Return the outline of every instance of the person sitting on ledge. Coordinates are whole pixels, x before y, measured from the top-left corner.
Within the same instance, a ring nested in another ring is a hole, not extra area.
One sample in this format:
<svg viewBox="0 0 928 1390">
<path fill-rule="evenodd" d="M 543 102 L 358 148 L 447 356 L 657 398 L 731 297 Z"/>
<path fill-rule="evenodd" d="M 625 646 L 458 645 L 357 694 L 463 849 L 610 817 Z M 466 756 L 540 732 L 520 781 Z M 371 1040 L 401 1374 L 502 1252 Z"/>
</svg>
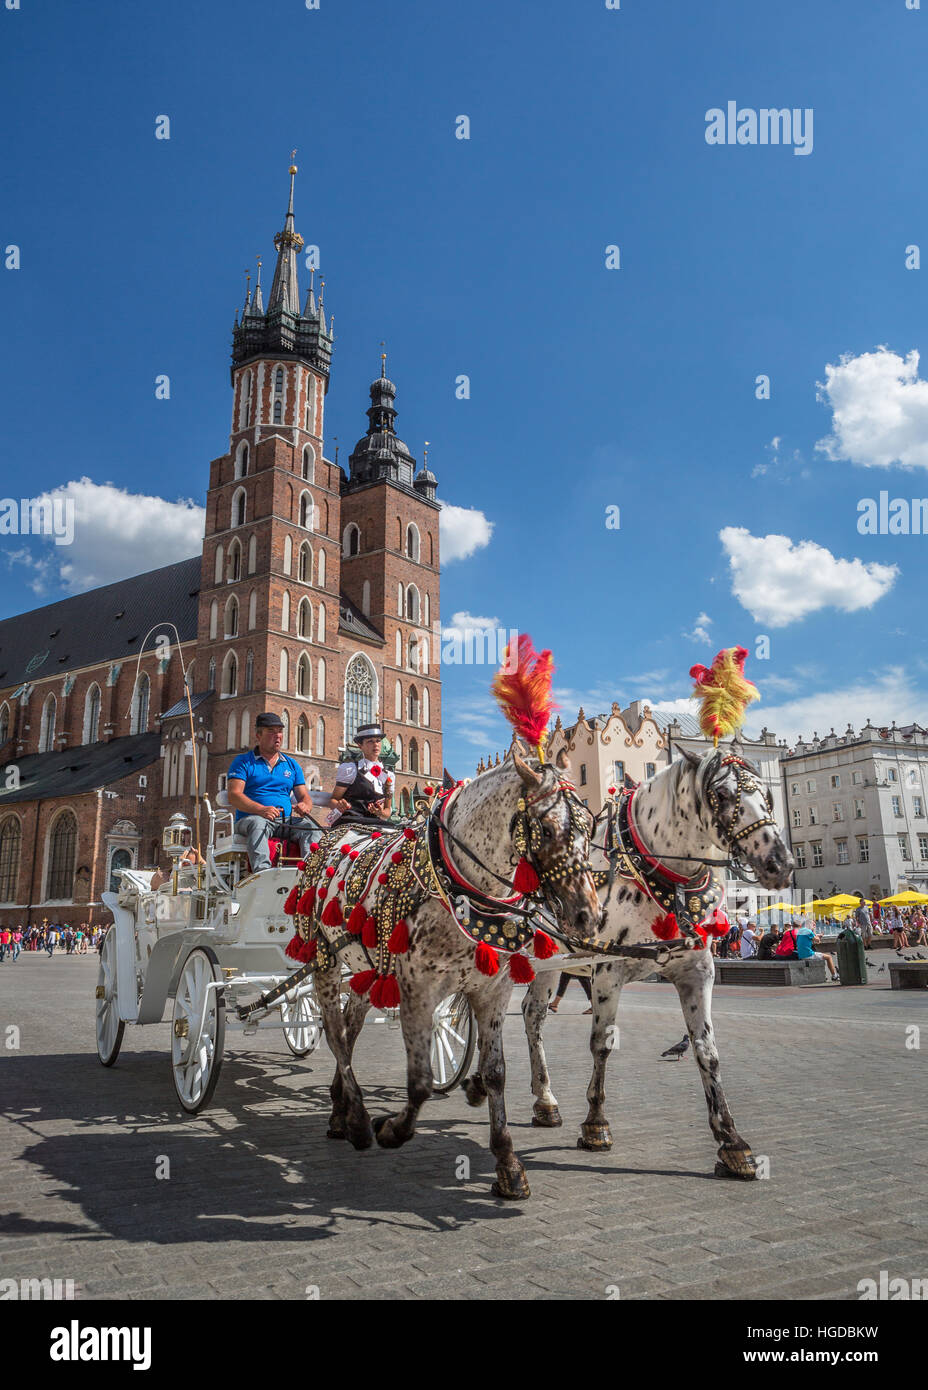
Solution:
<svg viewBox="0 0 928 1390">
<path fill-rule="evenodd" d="M 319 828 L 312 819 L 313 804 L 307 792 L 304 775 L 298 763 L 280 750 L 283 740 L 283 722 L 275 713 L 260 713 L 255 722 L 257 742 L 253 749 L 236 757 L 229 768 L 227 787 L 229 805 L 235 809 L 235 831 L 246 839 L 253 873 L 271 868 L 269 841 L 282 820 L 288 820 L 293 812 L 291 791 L 296 799 L 296 810 L 309 820 L 308 828 L 293 828 L 304 858 L 310 853 L 309 845 L 319 833 Z"/>
</svg>

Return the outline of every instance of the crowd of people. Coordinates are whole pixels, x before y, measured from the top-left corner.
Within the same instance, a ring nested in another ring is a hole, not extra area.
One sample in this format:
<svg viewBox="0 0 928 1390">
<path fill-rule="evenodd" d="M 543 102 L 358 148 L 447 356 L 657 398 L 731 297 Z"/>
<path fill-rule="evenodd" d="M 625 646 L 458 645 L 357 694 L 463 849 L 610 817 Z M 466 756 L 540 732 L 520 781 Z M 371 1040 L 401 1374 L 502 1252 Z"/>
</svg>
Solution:
<svg viewBox="0 0 928 1390">
<path fill-rule="evenodd" d="M 22 951 L 45 951 L 50 958 L 56 951 L 71 955 L 86 955 L 92 949 L 98 949 L 106 930 L 106 925 L 93 926 L 83 921 L 77 927 L 57 922 L 44 922 L 40 925 L 30 924 L 23 926 L 0 926 L 0 963 L 5 963 L 8 956 L 14 964 Z"/>
<path fill-rule="evenodd" d="M 712 950 L 720 959 L 797 960 L 820 958 L 824 960 L 831 979 L 837 980 L 838 973 L 833 954 L 821 948 L 828 943 L 828 938 L 822 937 L 804 918 L 799 918 L 784 928 L 772 922 L 763 930 L 759 929 L 756 922 L 734 920 L 725 936 L 712 939 Z"/>
</svg>

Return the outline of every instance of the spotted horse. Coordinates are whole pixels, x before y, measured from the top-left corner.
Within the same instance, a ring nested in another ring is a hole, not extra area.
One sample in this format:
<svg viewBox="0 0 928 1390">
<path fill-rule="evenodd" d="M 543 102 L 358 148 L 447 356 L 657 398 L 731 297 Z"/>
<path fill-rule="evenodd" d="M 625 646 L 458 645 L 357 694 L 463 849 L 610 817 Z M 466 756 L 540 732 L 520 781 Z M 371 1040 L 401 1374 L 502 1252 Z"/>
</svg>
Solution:
<svg viewBox="0 0 928 1390">
<path fill-rule="evenodd" d="M 479 1023 L 479 1073 L 489 1105 L 490 1147 L 496 1161 L 495 1195 L 512 1200 L 531 1195 L 524 1169 L 514 1151 L 506 1117 L 503 1023 L 514 980 L 527 981 L 533 973 L 527 949 L 540 958 L 558 949 L 534 921 L 542 905 L 568 941 L 596 929 L 601 913 L 589 858 L 591 817 L 557 767 L 524 757 L 515 745 L 504 762 L 471 782 L 428 793 L 412 822 L 395 830 L 335 827 L 315 841 L 284 908 L 295 916 L 296 934 L 286 950 L 313 977 L 327 1041 L 336 1061 L 328 1137 L 348 1140 L 357 1149 L 401 1146 L 413 1137 L 419 1110 L 432 1093 L 430 1045 L 434 1009 L 442 999 L 463 990 Z M 352 1065 L 353 1050 L 370 1005 L 398 1008 L 407 1057 L 407 1102 L 399 1112 L 370 1121 Z M 344 963 L 352 973 L 348 1004 L 340 1007 Z M 266 1007 L 268 995 L 249 1007 Z"/>
<path fill-rule="evenodd" d="M 716 749 L 701 757 L 688 753 L 635 790 L 612 797 L 597 821 L 603 828 L 603 845 L 593 847 L 592 858 L 603 911 L 602 927 L 578 947 L 593 956 L 591 1050 L 594 1068 L 587 1092 L 588 1109 L 577 1147 L 596 1151 L 611 1149 L 613 1140 L 605 1109 L 605 1072 L 622 985 L 656 972 L 675 985 L 705 1092 L 710 1128 L 718 1146 L 715 1175 L 751 1180 L 758 1170 L 749 1145 L 737 1130 L 721 1086 L 719 1056 L 710 1015 L 714 965 L 706 938 L 727 931 L 728 922 L 718 908 L 725 895 L 725 870 L 750 868 L 764 887 L 785 888 L 794 864 L 772 815 L 772 803 L 756 768 L 737 754 Z M 530 1054 L 535 1126 L 555 1127 L 563 1123 L 551 1085 L 543 1043 L 543 1026 L 557 974 L 538 972 L 522 1003 Z M 482 1078 L 476 1074 L 464 1085 L 471 1104 L 481 1102 Z"/>
</svg>

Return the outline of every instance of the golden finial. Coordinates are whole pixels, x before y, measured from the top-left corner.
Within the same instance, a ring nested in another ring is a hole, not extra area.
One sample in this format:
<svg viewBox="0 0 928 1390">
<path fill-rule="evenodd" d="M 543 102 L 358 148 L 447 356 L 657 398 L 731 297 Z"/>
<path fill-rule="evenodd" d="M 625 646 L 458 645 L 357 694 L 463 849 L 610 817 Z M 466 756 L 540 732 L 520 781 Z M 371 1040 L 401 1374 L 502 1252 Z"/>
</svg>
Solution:
<svg viewBox="0 0 928 1390">
<path fill-rule="evenodd" d="M 382 349 L 381 356 L 381 375 L 382 379 L 386 379 L 386 373 L 385 368 L 386 360 L 385 341 L 381 340 L 380 345 Z"/>
<path fill-rule="evenodd" d="M 291 152 L 291 165 L 289 171 L 290 175 L 294 175 L 299 171 L 295 163 L 296 149 L 294 148 Z"/>
</svg>

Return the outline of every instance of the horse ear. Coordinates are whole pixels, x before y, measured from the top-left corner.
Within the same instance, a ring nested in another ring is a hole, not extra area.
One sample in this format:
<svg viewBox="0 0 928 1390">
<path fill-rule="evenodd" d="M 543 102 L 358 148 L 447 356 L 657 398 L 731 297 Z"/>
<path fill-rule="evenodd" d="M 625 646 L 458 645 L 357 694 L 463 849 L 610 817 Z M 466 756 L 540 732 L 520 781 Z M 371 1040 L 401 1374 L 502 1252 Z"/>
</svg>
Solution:
<svg viewBox="0 0 928 1390">
<path fill-rule="evenodd" d="M 701 760 L 700 756 L 685 747 L 681 747 L 681 752 L 686 762 L 695 768 L 699 766 Z"/>
<path fill-rule="evenodd" d="M 558 752 L 555 759 L 555 764 L 561 771 L 569 769 L 569 760 L 566 748 L 562 747 Z"/>
<path fill-rule="evenodd" d="M 523 759 L 518 752 L 514 741 L 511 751 L 514 765 L 523 783 L 528 787 L 538 787 L 542 781 L 542 774 L 533 770 Z"/>
</svg>

